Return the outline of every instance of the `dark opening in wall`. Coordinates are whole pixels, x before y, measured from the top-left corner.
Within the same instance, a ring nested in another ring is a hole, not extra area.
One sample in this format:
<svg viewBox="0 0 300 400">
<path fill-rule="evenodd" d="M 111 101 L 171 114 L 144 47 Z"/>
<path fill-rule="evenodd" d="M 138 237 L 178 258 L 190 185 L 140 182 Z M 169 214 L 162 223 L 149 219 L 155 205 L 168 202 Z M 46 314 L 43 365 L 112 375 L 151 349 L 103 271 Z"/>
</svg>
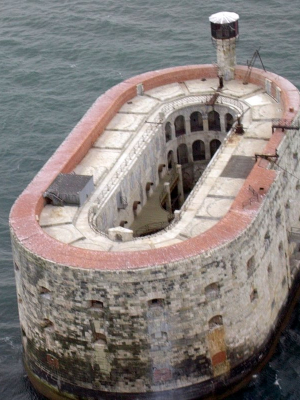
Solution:
<svg viewBox="0 0 300 400">
<path fill-rule="evenodd" d="M 217 315 L 213 317 L 209 320 L 208 324 L 209 322 L 209 329 L 212 329 L 217 328 L 223 326 L 223 319 L 221 315 Z"/>
<path fill-rule="evenodd" d="M 217 111 L 213 110 L 208 113 L 208 122 L 209 130 L 219 131 L 221 130 L 220 117 L 219 113 Z"/>
<path fill-rule="evenodd" d="M 253 289 L 250 295 L 250 301 L 252 302 L 258 298 L 258 294 L 257 289 Z"/>
<path fill-rule="evenodd" d="M 179 164 L 183 165 L 188 163 L 188 149 L 186 144 L 184 143 L 183 143 L 178 146 L 177 151 L 178 164 Z"/>
<path fill-rule="evenodd" d="M 177 117 L 174 122 L 175 128 L 175 133 L 176 137 L 183 135 L 186 133 L 185 125 L 185 121 L 183 116 L 181 115 Z"/>
<path fill-rule="evenodd" d="M 193 158 L 194 161 L 205 160 L 206 156 L 205 155 L 205 146 L 204 142 L 200 140 L 197 140 L 192 144 Z"/>
<path fill-rule="evenodd" d="M 54 326 L 53 322 L 46 318 L 42 320 L 41 326 L 42 328 L 47 331 L 52 332 L 54 331 Z"/>
<path fill-rule="evenodd" d="M 90 303 L 90 308 L 97 310 L 102 310 L 104 305 L 103 306 L 103 302 L 98 300 L 91 300 Z"/>
<path fill-rule="evenodd" d="M 156 299 L 152 299 L 148 301 L 148 306 L 151 307 L 163 307 L 164 305 L 164 299 L 158 298 L 154 298 Z"/>
<path fill-rule="evenodd" d="M 168 170 L 172 169 L 174 165 L 174 159 L 173 152 L 171 149 L 168 153 L 167 159 L 168 161 Z"/>
<path fill-rule="evenodd" d="M 170 141 L 172 138 L 172 134 L 171 123 L 169 122 L 167 122 L 165 126 L 165 136 L 166 142 Z"/>
<path fill-rule="evenodd" d="M 134 201 L 133 204 L 132 208 L 134 213 L 135 212 L 136 212 L 138 208 L 138 206 L 142 203 L 139 201 Z"/>
<path fill-rule="evenodd" d="M 27 336 L 25 330 L 23 326 L 21 326 L 21 332 L 23 344 L 25 347 L 27 344 L 27 339 L 28 341 Z"/>
<path fill-rule="evenodd" d="M 248 278 L 252 276 L 254 272 L 255 268 L 255 259 L 253 255 L 247 262 L 247 270 Z"/>
<path fill-rule="evenodd" d="M 281 212 L 282 211 L 278 210 L 275 217 L 276 221 L 276 226 L 279 226 L 281 223 Z"/>
<path fill-rule="evenodd" d="M 94 331 L 93 338 L 93 342 L 97 344 L 106 345 L 107 345 L 107 339 L 105 335 L 101 333 L 95 332 Z"/>
<path fill-rule="evenodd" d="M 115 237 L 115 241 L 118 242 L 122 242 L 123 240 L 122 235 L 120 234 L 116 234 Z"/>
<path fill-rule="evenodd" d="M 227 113 L 225 116 L 225 126 L 226 132 L 229 132 L 233 125 L 234 120 L 233 117 L 230 113 Z"/>
<path fill-rule="evenodd" d="M 268 275 L 271 275 L 273 270 L 272 265 L 270 262 L 267 269 L 268 273 Z"/>
<path fill-rule="evenodd" d="M 190 116 L 190 126 L 191 132 L 199 131 L 203 131 L 203 121 L 202 114 L 199 112 L 193 112 Z"/>
<path fill-rule="evenodd" d="M 148 192 L 149 192 L 152 186 L 153 186 L 153 182 L 147 182 L 146 185 L 145 189 L 147 193 Z"/>
<path fill-rule="evenodd" d="M 42 298 L 51 299 L 51 291 L 47 288 L 43 286 L 40 286 L 39 291 L 40 294 Z"/>
<path fill-rule="evenodd" d="M 271 243 L 271 239 L 269 231 L 267 231 L 265 235 L 264 240 L 265 249 L 266 251 L 269 247 Z"/>
<path fill-rule="evenodd" d="M 211 159 L 217 151 L 221 145 L 221 142 L 217 139 L 213 139 L 210 143 L 210 151 Z"/>
<path fill-rule="evenodd" d="M 283 244 L 281 240 L 278 247 L 278 249 L 280 253 L 280 255 L 283 255 Z"/>
<path fill-rule="evenodd" d="M 207 286 L 206 285 L 205 291 L 205 295 L 207 300 L 210 301 L 214 300 L 220 297 L 220 288 L 218 283 L 213 283 Z"/>
<path fill-rule="evenodd" d="M 15 262 L 14 261 L 14 266 L 16 271 L 19 271 L 20 270 L 19 265 Z"/>
</svg>

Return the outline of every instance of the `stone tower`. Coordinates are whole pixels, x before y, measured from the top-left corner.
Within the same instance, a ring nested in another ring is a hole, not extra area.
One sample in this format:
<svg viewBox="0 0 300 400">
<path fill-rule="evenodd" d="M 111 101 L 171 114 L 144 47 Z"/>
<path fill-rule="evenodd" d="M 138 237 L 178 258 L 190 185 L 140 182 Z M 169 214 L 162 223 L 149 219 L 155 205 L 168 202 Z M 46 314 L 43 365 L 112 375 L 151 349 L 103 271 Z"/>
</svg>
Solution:
<svg viewBox="0 0 300 400">
<path fill-rule="evenodd" d="M 223 78 L 227 81 L 234 79 L 234 69 L 236 65 L 236 40 L 239 35 L 238 23 L 239 15 L 235 13 L 229 12 L 220 12 L 210 16 L 209 20 L 211 23 L 211 32 L 213 43 L 215 44 L 217 51 L 217 55 L 218 75 Z"/>
</svg>

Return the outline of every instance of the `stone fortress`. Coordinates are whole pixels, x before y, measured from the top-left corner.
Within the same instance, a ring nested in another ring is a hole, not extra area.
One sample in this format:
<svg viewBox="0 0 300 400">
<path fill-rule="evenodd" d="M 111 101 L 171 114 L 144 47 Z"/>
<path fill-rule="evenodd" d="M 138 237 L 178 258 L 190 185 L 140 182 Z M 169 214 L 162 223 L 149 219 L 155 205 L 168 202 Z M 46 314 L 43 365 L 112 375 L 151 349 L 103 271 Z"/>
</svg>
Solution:
<svg viewBox="0 0 300 400">
<path fill-rule="evenodd" d="M 220 394 L 249 375 L 265 358 L 297 291 L 300 259 L 300 210 L 297 206 L 300 196 L 299 91 L 286 79 L 264 70 L 236 65 L 235 48 L 238 35 L 238 14 L 225 12 L 210 16 L 212 36 L 217 52 L 217 65 L 195 65 L 150 72 L 129 79 L 112 88 L 99 98 L 17 200 L 11 210 L 10 221 L 19 311 L 26 371 L 36 389 L 50 399 L 196 399 L 212 394 Z"/>
</svg>

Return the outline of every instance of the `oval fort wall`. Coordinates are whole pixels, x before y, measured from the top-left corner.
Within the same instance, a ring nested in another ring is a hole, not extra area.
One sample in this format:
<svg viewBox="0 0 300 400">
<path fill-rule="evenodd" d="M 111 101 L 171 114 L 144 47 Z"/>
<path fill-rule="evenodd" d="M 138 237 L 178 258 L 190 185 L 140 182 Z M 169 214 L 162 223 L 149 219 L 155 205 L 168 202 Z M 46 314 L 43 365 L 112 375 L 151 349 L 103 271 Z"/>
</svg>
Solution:
<svg viewBox="0 0 300 400">
<path fill-rule="evenodd" d="M 292 259 L 297 250 L 297 245 L 288 239 L 291 228 L 299 225 L 300 210 L 295 206 L 300 199 L 300 188 L 296 179 L 291 179 L 284 170 L 300 176 L 298 157 L 300 146 L 297 131 L 283 132 L 277 129 L 267 143 L 263 153 L 274 154 L 276 150 L 281 157 L 281 169 L 272 169 L 268 160 L 258 159 L 228 213 L 212 228 L 199 236 L 165 248 L 136 252 L 100 252 L 76 248 L 59 242 L 45 234 L 40 227 L 37 220 L 44 204 L 43 193 L 59 172 L 70 172 L 83 157 L 121 105 L 136 95 L 136 84 L 143 83 L 145 90 L 181 80 L 216 77 L 216 69 L 212 66 L 189 66 L 147 73 L 128 80 L 116 86 L 100 97 L 15 203 L 10 218 L 25 363 L 33 381 L 38 386 L 42 381 L 43 391 L 47 396 L 51 392 L 72 393 L 85 397 L 97 398 L 99 392 L 105 398 L 111 398 L 109 393 L 128 393 L 128 398 L 136 398 L 134 394 L 141 393 L 140 398 L 151 398 L 151 392 L 157 393 L 156 398 L 166 399 L 170 390 L 185 388 L 181 398 L 191 399 L 206 391 L 225 377 L 230 380 L 239 379 L 254 366 L 248 361 L 262 352 L 278 325 L 279 319 L 299 270 L 299 264 Z M 265 87 L 265 78 L 281 89 L 283 118 L 293 120 L 299 117 L 299 92 L 291 83 L 274 74 L 253 69 L 249 82 Z M 259 201 L 243 206 L 250 199 L 249 184 L 259 193 Z M 243 79 L 247 69 L 237 66 L 234 79 Z"/>
</svg>

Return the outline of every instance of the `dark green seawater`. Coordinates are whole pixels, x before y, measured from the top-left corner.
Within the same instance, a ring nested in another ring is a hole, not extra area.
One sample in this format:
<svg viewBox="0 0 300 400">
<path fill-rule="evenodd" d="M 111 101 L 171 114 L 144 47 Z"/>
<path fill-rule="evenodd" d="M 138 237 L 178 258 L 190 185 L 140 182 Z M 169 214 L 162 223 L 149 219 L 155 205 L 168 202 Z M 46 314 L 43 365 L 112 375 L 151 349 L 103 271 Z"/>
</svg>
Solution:
<svg viewBox="0 0 300 400">
<path fill-rule="evenodd" d="M 0 323 L 0 400 L 30 400 L 39 398 L 29 384 L 23 369 L 21 358 L 22 353 L 8 224 L 8 213 L 14 201 L 98 96 L 112 86 L 129 77 L 146 71 L 179 65 L 215 62 L 215 50 L 211 43 L 208 16 L 219 11 L 234 11 L 240 15 L 240 38 L 237 53 L 238 63 L 245 64 L 259 47 L 263 61 L 267 69 L 287 78 L 300 88 L 299 55 L 300 51 L 299 28 L 299 1 L 271 0 L 228 1 L 178 0 L 66 0 L 0 0 L 0 119 L 1 132 L 0 149 Z M 236 400 L 262 399 L 267 400 L 288 399 L 293 400 L 300 399 L 300 304 L 295 309 L 291 322 L 281 338 L 275 354 L 267 366 L 258 374 L 246 388 L 229 399 Z"/>
</svg>

